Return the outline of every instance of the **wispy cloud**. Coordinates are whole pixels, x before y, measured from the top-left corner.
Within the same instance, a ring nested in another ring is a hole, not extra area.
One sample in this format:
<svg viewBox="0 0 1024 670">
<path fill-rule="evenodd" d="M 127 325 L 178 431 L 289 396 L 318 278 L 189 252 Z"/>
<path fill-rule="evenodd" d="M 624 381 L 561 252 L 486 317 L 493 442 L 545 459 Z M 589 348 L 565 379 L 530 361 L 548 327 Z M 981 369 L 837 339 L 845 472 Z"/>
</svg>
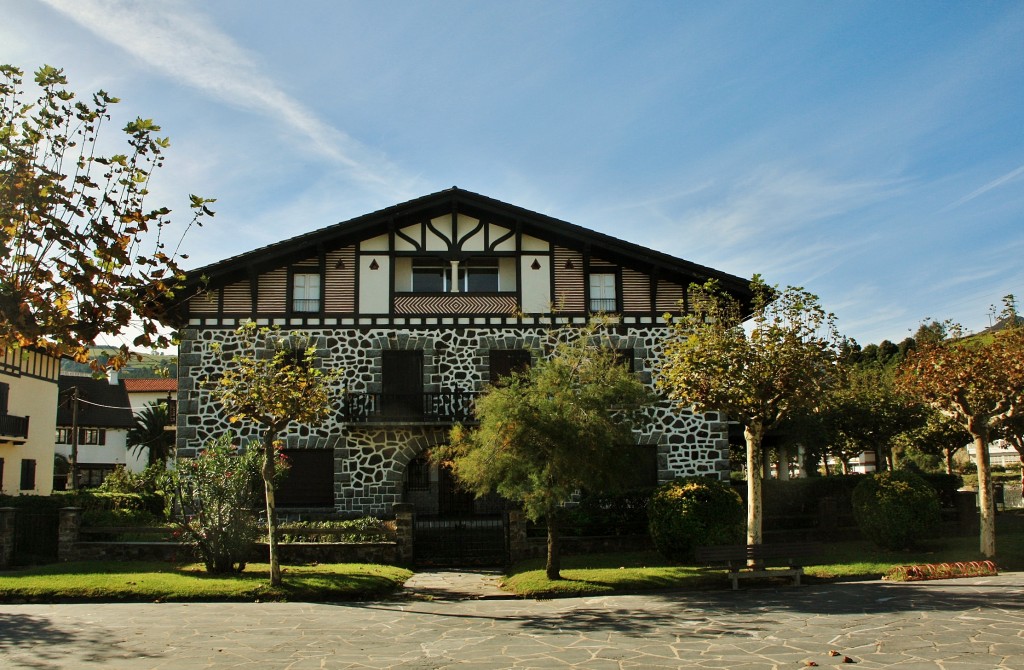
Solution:
<svg viewBox="0 0 1024 670">
<path fill-rule="evenodd" d="M 806 283 L 835 269 L 852 249 L 870 243 L 876 235 L 865 226 L 838 225 L 838 221 L 870 205 L 899 194 L 904 185 L 901 180 L 842 180 L 805 169 L 789 169 L 779 166 L 766 166 L 751 172 L 749 176 L 725 187 L 709 187 L 676 205 L 673 211 L 647 219 L 661 221 L 655 232 L 659 239 L 656 248 L 712 266 L 749 273 L 751 267 L 783 283 Z"/>
<path fill-rule="evenodd" d="M 304 137 L 310 149 L 320 154 L 369 188 L 400 199 L 409 196 L 408 179 L 385 159 L 340 130 L 323 121 L 261 71 L 256 58 L 221 31 L 203 14 L 187 2 L 168 0 L 158 3 L 149 3 L 138 0 L 43 0 L 50 6 L 98 36 L 121 48 L 177 82 L 200 90 L 212 97 L 253 112 L 269 115 L 286 128 Z"/>
<path fill-rule="evenodd" d="M 1024 165 L 1023 165 L 987 183 L 942 209 L 941 212 L 946 212 L 956 208 L 980 196 L 1013 180 L 1024 175 Z"/>
</svg>

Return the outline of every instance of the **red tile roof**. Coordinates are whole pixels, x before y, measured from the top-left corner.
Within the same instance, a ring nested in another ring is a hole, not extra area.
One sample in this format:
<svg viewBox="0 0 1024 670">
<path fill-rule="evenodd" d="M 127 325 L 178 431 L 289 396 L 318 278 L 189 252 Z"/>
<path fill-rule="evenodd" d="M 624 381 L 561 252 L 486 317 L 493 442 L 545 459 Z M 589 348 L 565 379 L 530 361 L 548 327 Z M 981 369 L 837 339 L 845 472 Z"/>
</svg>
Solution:
<svg viewBox="0 0 1024 670">
<path fill-rule="evenodd" d="M 127 378 L 122 380 L 128 393 L 139 392 L 177 392 L 177 380 L 168 378 L 153 378 L 147 379 L 131 378 Z"/>
</svg>

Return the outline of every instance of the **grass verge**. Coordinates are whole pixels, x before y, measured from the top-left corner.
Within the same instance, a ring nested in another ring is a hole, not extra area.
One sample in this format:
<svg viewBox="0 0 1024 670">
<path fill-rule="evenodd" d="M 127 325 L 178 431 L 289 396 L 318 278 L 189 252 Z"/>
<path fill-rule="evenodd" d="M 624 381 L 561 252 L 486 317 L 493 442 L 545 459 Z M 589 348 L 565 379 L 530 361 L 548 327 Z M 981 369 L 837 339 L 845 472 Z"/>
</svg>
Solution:
<svg viewBox="0 0 1024 670">
<path fill-rule="evenodd" d="M 562 580 L 548 580 L 543 569 L 544 561 L 539 559 L 522 562 L 511 569 L 503 580 L 503 588 L 523 597 L 559 597 L 584 596 L 663 589 L 697 589 L 730 588 L 725 569 L 709 569 L 671 564 L 655 552 L 611 554 L 563 557 Z M 972 536 L 938 538 L 916 550 L 907 552 L 882 550 L 865 541 L 822 542 L 820 554 L 810 559 L 805 567 L 805 583 L 878 579 L 895 566 L 982 560 L 977 534 Z M 997 566 L 1004 571 L 1024 571 L 1024 512 L 1013 511 L 999 514 L 997 538 Z"/>
<path fill-rule="evenodd" d="M 327 564 L 312 566 L 283 566 L 283 585 L 274 589 L 269 586 L 269 564 L 249 564 L 243 573 L 228 575 L 209 575 L 200 564 L 173 564 L 153 562 L 80 562 L 47 565 L 0 573 L 0 602 L 128 601 L 326 601 L 376 598 L 388 595 L 401 586 L 412 573 L 399 567 L 369 564 Z"/>
</svg>

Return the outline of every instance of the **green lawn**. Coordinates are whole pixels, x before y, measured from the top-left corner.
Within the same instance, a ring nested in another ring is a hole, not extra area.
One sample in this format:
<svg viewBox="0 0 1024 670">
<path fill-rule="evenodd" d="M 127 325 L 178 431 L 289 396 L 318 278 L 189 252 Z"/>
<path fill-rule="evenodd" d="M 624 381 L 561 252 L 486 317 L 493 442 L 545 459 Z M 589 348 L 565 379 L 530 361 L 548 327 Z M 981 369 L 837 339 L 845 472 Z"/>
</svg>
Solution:
<svg viewBox="0 0 1024 670">
<path fill-rule="evenodd" d="M 231 575 L 208 575 L 200 564 L 178 565 L 154 562 L 79 562 L 47 565 L 0 573 L 0 602 L 52 602 L 86 600 L 109 601 L 228 601 L 282 600 L 324 601 L 373 598 L 391 594 L 413 573 L 402 568 L 369 564 L 339 564 L 283 567 L 283 586 L 273 590 L 268 585 L 269 566 L 265 564 L 249 564 L 243 573 Z"/>
<path fill-rule="evenodd" d="M 503 579 L 504 588 L 522 597 L 564 597 L 663 589 L 691 589 L 728 588 L 730 584 L 724 569 L 715 570 L 671 564 L 655 552 L 630 553 L 564 557 L 561 581 L 551 581 L 546 578 L 542 560 L 530 560 L 514 566 Z M 939 538 L 912 552 L 897 552 L 882 550 L 865 541 L 822 542 L 821 553 L 805 565 L 805 583 L 878 579 L 892 566 L 982 560 L 977 535 L 962 537 Z M 1001 570 L 1024 571 L 1024 511 L 999 513 L 997 539 L 998 556 L 995 562 Z"/>
</svg>

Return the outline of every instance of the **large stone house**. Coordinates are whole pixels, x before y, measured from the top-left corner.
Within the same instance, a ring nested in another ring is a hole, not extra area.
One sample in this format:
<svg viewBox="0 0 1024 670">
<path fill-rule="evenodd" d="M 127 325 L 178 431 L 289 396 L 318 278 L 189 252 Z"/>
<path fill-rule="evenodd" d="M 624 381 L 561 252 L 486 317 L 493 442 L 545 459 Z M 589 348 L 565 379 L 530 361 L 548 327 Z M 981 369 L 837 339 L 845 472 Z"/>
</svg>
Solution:
<svg viewBox="0 0 1024 670">
<path fill-rule="evenodd" d="M 227 421 L 202 383 L 224 370 L 226 354 L 237 350 L 236 327 L 249 320 L 301 333 L 315 343 L 322 366 L 342 367 L 344 390 L 330 419 L 320 427 L 292 426 L 285 439 L 293 468 L 278 497 L 282 505 L 332 509 L 347 514 L 389 514 L 394 503 L 411 501 L 420 513 L 440 515 L 487 511 L 494 501 L 474 500 L 459 492 L 446 471 L 430 464 L 424 454 L 444 440 L 454 421 L 472 421 L 472 400 L 490 383 L 541 355 L 557 327 L 585 324 L 591 314 L 603 312 L 616 319 L 613 340 L 624 361 L 650 385 L 657 373 L 666 313 L 686 308 L 687 286 L 714 278 L 742 300 L 749 300 L 748 281 L 544 215 L 454 187 L 190 271 L 187 291 L 178 292 L 176 317 L 179 330 L 178 457 L 192 456 L 208 440 L 229 431 L 245 441 L 257 434 Z M 636 450 L 636 471 L 622 476 L 650 484 L 684 475 L 728 476 L 727 428 L 722 417 L 681 411 L 664 402 L 650 410 L 652 421 L 627 448 Z"/>
</svg>

